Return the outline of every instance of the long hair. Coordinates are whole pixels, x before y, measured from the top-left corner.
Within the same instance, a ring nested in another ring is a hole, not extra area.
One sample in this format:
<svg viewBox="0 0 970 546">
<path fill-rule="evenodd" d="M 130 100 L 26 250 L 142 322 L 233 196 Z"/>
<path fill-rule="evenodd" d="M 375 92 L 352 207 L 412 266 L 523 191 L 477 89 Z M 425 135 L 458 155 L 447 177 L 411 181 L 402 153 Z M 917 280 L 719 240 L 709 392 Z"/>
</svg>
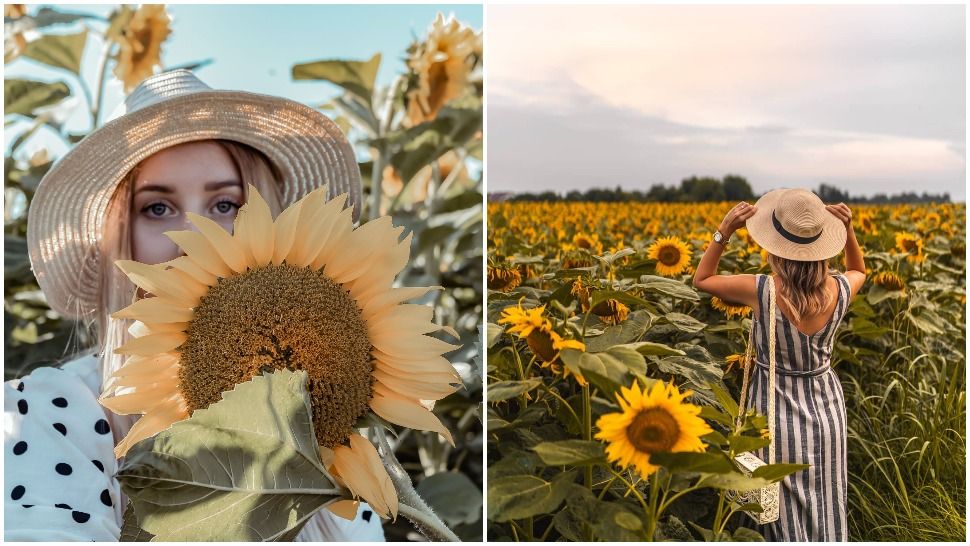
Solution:
<svg viewBox="0 0 970 546">
<path fill-rule="evenodd" d="M 779 289 L 779 296 L 785 300 L 795 322 L 800 322 L 803 316 L 812 316 L 820 313 L 828 307 L 834 298 L 826 289 L 827 277 L 835 271 L 829 267 L 829 260 L 811 261 L 797 261 L 784 258 L 768 253 L 768 262 L 771 268 L 783 281 Z"/>
</svg>

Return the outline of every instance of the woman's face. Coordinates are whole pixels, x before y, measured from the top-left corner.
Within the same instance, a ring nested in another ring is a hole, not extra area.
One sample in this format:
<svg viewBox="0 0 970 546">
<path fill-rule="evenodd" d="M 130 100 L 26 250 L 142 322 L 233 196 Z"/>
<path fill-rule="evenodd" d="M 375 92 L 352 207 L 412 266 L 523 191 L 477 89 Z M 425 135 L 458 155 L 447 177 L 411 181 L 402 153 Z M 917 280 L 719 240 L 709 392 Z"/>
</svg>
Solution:
<svg viewBox="0 0 970 546">
<path fill-rule="evenodd" d="M 190 212 L 210 218 L 230 232 L 239 207 L 244 203 L 243 189 L 239 173 L 229 153 L 214 141 L 198 141 L 181 144 L 161 150 L 145 160 L 134 182 L 131 213 L 131 243 L 134 260 L 145 264 L 157 264 L 177 258 L 183 252 L 163 233 L 167 231 L 194 230 L 185 213 Z"/>
</svg>

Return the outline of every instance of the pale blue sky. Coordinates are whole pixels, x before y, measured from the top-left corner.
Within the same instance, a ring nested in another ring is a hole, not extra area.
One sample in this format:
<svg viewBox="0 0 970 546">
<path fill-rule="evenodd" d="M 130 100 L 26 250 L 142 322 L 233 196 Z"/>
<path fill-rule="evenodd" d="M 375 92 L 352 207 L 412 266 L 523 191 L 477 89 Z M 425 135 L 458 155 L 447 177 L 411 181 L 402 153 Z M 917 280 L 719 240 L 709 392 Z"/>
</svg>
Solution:
<svg viewBox="0 0 970 546">
<path fill-rule="evenodd" d="M 365 60 L 377 52 L 382 52 L 382 66 L 378 76 L 378 85 L 385 85 L 404 70 L 403 57 L 413 38 L 423 36 L 438 12 L 453 14 L 462 22 L 480 31 L 483 17 L 481 5 L 462 4 L 389 5 L 210 5 L 170 4 L 167 9 L 173 19 L 172 32 L 163 49 L 163 62 L 168 68 L 209 58 L 214 61 L 196 72 L 210 87 L 233 89 L 284 96 L 311 105 L 317 105 L 340 93 L 336 87 L 323 82 L 293 81 L 290 75 L 293 64 L 329 58 Z M 21 77 L 49 81 L 60 79 L 68 83 L 81 102 L 68 120 L 68 130 L 85 132 L 90 125 L 86 102 L 73 76 L 19 57 L 5 68 L 5 77 Z M 90 37 L 83 61 L 82 73 L 94 92 L 101 42 Z M 90 13 L 106 17 L 116 5 L 51 5 L 61 10 Z M 105 96 L 104 120 L 123 99 L 120 82 L 112 82 Z M 54 138 L 39 136 L 24 147 L 29 152 L 47 144 L 56 157 L 67 147 Z M 80 25 L 56 27 L 58 33 L 79 32 Z M 5 129 L 7 137 L 19 133 L 21 124 Z M 105 24 L 95 21 L 88 24 L 98 29 L 105 29 Z M 44 4 L 30 7 L 31 14 Z"/>
</svg>

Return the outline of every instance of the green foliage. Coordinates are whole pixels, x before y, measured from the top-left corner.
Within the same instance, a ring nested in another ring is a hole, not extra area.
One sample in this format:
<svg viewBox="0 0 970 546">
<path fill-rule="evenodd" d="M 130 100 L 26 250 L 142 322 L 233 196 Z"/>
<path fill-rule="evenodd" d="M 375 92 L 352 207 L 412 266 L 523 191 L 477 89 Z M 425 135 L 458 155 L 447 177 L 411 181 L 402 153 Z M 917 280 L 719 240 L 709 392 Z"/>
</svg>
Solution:
<svg viewBox="0 0 970 546">
<path fill-rule="evenodd" d="M 196 410 L 192 416 L 133 446 L 116 475 L 125 493 L 132 502 L 138 526 L 162 541 L 194 540 L 263 541 L 272 540 L 304 522 L 316 511 L 341 495 L 319 458 L 305 373 L 283 370 L 258 376 L 225 393 L 222 400 L 204 409 Z"/>
</svg>

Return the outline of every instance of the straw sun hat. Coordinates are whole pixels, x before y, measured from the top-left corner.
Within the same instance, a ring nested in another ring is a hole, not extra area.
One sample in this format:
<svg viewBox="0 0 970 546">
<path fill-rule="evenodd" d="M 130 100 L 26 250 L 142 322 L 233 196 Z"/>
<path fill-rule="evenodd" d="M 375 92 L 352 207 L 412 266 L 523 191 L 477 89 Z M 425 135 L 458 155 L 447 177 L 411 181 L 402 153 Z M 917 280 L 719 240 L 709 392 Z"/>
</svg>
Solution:
<svg viewBox="0 0 970 546">
<path fill-rule="evenodd" d="M 189 71 L 180 69 L 151 76 L 134 89 L 124 102 L 122 114 L 89 134 L 53 166 L 40 182 L 29 209 L 27 240 L 32 269 L 52 309 L 69 319 L 90 318 L 99 305 L 95 298 L 99 285 L 99 242 L 103 234 L 107 206 L 119 183 L 136 164 L 160 150 L 185 142 L 222 138 L 247 144 L 263 152 L 282 174 L 283 207 L 289 206 L 319 186 L 327 183 L 329 198 L 348 192 L 355 222 L 360 214 L 361 189 L 360 174 L 351 144 L 335 123 L 320 112 L 300 103 L 279 97 L 240 91 L 212 89 Z"/>
<path fill-rule="evenodd" d="M 764 195 L 755 203 L 756 213 L 746 221 L 746 228 L 753 239 L 771 254 L 794 261 L 817 261 L 830 258 L 840 253 L 846 244 L 847 231 L 843 222 L 826 209 L 821 199 L 811 191 L 803 188 L 783 189 L 772 190 Z"/>
</svg>

